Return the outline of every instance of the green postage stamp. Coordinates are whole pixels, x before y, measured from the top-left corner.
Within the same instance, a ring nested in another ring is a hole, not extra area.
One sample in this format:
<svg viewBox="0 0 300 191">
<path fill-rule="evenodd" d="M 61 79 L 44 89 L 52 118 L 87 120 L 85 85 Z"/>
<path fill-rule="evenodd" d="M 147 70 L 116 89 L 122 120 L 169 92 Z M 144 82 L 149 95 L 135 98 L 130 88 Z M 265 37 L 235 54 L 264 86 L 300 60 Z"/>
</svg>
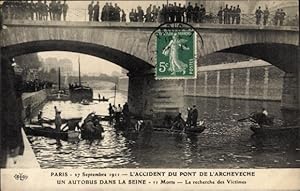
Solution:
<svg viewBox="0 0 300 191">
<path fill-rule="evenodd" d="M 156 33 L 156 65 L 155 69 L 156 73 L 156 79 L 195 79 L 197 74 L 197 46 L 196 35 L 194 31 L 171 30 L 173 31 L 161 32 Z"/>
</svg>

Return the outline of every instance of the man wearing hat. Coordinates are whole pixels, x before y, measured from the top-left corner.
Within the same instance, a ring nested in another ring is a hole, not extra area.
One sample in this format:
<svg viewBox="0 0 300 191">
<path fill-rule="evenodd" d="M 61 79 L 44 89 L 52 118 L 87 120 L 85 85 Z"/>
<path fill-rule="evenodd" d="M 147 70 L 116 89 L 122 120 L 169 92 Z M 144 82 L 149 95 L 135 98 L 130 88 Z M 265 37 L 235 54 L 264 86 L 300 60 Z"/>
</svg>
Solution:
<svg viewBox="0 0 300 191">
<path fill-rule="evenodd" d="M 61 115 L 61 111 L 57 110 L 56 106 L 54 107 L 55 109 L 55 126 L 57 131 L 60 132 L 61 129 L 60 128 L 62 124 L 62 119 L 60 113 Z"/>
<path fill-rule="evenodd" d="M 192 114 L 191 112 L 191 116 L 192 120 L 191 118 L 192 122 L 191 120 L 191 126 L 192 126 L 196 127 L 197 125 L 198 113 L 198 109 L 197 111 L 196 105 L 193 105 Z"/>
</svg>

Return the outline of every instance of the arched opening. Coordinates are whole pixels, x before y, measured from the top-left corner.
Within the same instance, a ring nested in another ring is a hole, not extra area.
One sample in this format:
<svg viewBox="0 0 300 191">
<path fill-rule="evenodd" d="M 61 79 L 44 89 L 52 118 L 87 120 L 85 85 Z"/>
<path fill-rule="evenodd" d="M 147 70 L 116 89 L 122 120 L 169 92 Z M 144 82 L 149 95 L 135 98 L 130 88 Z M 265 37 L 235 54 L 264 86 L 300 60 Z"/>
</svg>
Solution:
<svg viewBox="0 0 300 191">
<path fill-rule="evenodd" d="M 88 43 L 75 41 L 55 40 L 48 40 L 44 41 L 35 41 L 18 44 L 5 47 L 1 47 L 2 54 L 9 57 L 13 57 L 21 55 L 26 54 L 45 51 L 65 51 L 81 53 L 86 54 L 104 59 L 116 64 L 132 73 L 136 73 L 137 72 L 147 70 L 152 68 L 153 66 L 146 62 L 134 56 L 118 50 L 101 45 L 99 45 Z"/>
<path fill-rule="evenodd" d="M 289 44 L 269 43 L 258 43 L 254 44 L 247 44 L 239 46 L 227 48 L 228 49 L 221 50 L 218 52 L 233 53 L 241 54 L 245 55 L 264 60 L 286 72 L 290 72 L 293 73 L 297 71 L 298 71 L 298 65 L 297 60 L 299 57 L 299 50 L 300 52 L 299 46 Z"/>
</svg>

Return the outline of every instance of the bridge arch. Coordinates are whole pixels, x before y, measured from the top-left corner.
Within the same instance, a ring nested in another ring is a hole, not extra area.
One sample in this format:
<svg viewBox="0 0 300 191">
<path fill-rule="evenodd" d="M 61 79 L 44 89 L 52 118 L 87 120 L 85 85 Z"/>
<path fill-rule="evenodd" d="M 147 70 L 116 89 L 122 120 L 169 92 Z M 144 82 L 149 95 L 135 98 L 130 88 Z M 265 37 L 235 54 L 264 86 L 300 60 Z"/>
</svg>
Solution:
<svg viewBox="0 0 300 191">
<path fill-rule="evenodd" d="M 297 61 L 299 58 L 299 50 L 300 52 L 299 46 L 293 45 L 294 44 L 272 43 L 255 43 L 251 44 L 246 44 L 238 46 L 227 48 L 219 51 L 217 52 L 232 53 L 241 54 L 256 58 L 261 59 L 277 67 L 285 72 L 291 73 L 295 73 L 298 71 L 299 67 Z"/>
<path fill-rule="evenodd" d="M 16 44 L 1 48 L 2 54 L 9 57 L 14 57 L 22 55 L 27 54 L 46 51 L 65 51 L 81 53 L 93 56 L 104 59 L 116 64 L 132 73 L 136 73 L 140 71 L 151 69 L 153 66 L 141 59 L 134 56 L 118 50 L 101 45 L 78 41 L 60 40 L 43 40 L 39 41 L 34 41 Z"/>
</svg>

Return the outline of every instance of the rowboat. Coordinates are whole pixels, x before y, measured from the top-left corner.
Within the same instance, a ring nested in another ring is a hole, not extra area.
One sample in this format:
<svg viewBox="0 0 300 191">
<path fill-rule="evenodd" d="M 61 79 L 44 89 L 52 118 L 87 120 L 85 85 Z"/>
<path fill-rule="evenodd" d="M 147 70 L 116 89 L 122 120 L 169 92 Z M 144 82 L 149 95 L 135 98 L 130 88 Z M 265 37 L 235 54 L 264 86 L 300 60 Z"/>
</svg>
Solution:
<svg viewBox="0 0 300 191">
<path fill-rule="evenodd" d="M 186 133 L 184 134 L 194 135 L 202 133 L 206 128 L 203 124 L 202 126 L 198 126 L 193 128 L 190 128 L 188 127 L 183 130 L 174 130 L 169 128 L 163 127 L 157 127 L 159 126 L 154 127 L 154 131 L 169 133 L 181 134 Z"/>
<path fill-rule="evenodd" d="M 300 126 L 287 126 L 285 127 L 281 126 L 277 126 L 263 125 L 260 127 L 261 126 L 254 124 L 256 125 L 251 125 L 250 128 L 254 133 L 255 134 L 268 136 L 269 135 L 286 135 L 284 136 L 291 135 L 297 135 L 298 131 L 299 133 Z"/>
<path fill-rule="evenodd" d="M 110 99 L 106 98 L 102 98 L 100 99 L 96 99 L 100 102 L 106 102 Z"/>
<path fill-rule="evenodd" d="M 40 136 L 57 139 L 67 140 L 77 138 L 79 137 L 80 132 L 76 131 L 66 131 L 68 132 L 63 131 L 57 132 L 56 129 L 53 128 L 49 126 L 35 125 L 31 124 L 25 126 L 24 130 L 27 135 Z"/>
<path fill-rule="evenodd" d="M 33 125 L 38 125 L 45 124 L 45 123 L 50 125 L 53 124 L 54 124 L 55 120 L 56 119 L 42 119 L 41 121 L 35 120 L 33 120 L 29 123 Z M 77 117 L 73 118 L 64 118 L 62 119 L 62 123 L 67 123 L 67 122 L 72 120 L 81 121 L 82 119 L 82 117 Z"/>
</svg>

